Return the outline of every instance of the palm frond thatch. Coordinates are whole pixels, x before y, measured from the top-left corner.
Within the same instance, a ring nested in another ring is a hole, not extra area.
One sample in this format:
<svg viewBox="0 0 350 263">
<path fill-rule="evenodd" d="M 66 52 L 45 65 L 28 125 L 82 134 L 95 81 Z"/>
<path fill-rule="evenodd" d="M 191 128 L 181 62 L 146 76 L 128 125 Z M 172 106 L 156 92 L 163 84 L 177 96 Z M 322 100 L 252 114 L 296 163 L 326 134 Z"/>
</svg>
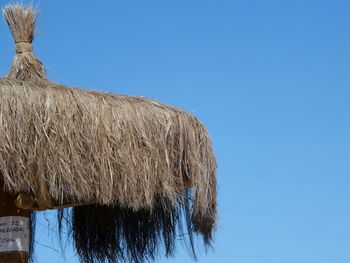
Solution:
<svg viewBox="0 0 350 263">
<path fill-rule="evenodd" d="M 216 222 L 216 164 L 210 139 L 204 126 L 192 115 L 177 108 L 165 105 L 150 99 L 89 91 L 55 84 L 46 80 L 44 67 L 32 52 L 31 45 L 36 17 L 35 9 L 16 5 L 4 7 L 4 15 L 16 42 L 17 52 L 15 60 L 8 76 L 0 81 L 0 174 L 6 190 L 13 193 L 33 193 L 37 198 L 44 194 L 52 203 L 59 204 L 67 202 L 89 202 L 97 204 L 75 208 L 68 219 L 77 251 L 83 261 L 106 260 L 112 262 L 122 259 L 139 262 L 154 258 L 159 248 L 163 246 L 168 256 L 174 252 L 174 241 L 182 229 L 181 224 L 186 223 L 190 244 L 193 244 L 192 232 L 201 234 L 205 242 L 209 245 Z M 184 190 L 187 181 L 191 182 L 192 190 Z"/>
</svg>

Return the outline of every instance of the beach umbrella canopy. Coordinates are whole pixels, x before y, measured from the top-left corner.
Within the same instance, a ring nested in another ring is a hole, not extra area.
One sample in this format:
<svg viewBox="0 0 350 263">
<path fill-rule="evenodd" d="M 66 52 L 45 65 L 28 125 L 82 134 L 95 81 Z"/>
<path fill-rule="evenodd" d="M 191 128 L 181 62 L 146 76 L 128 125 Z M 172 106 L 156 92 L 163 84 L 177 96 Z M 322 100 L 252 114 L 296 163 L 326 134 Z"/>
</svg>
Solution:
<svg viewBox="0 0 350 263">
<path fill-rule="evenodd" d="M 16 55 L 9 73 L 0 80 L 0 178 L 3 193 L 14 199 L 14 204 L 30 218 L 29 223 L 32 240 L 34 231 L 34 210 L 58 209 L 60 229 L 68 226 L 78 255 L 83 262 L 123 262 L 142 262 L 154 259 L 159 252 L 169 256 L 174 255 L 175 241 L 180 234 L 194 253 L 194 236 L 202 237 L 206 245 L 210 245 L 217 220 L 216 201 L 216 163 L 210 139 L 204 125 L 192 115 L 180 109 L 141 97 L 133 97 L 86 90 L 56 84 L 47 79 L 43 65 L 33 52 L 32 45 L 36 16 L 34 8 L 18 5 L 9 5 L 2 9 L 16 44 Z"/>
</svg>

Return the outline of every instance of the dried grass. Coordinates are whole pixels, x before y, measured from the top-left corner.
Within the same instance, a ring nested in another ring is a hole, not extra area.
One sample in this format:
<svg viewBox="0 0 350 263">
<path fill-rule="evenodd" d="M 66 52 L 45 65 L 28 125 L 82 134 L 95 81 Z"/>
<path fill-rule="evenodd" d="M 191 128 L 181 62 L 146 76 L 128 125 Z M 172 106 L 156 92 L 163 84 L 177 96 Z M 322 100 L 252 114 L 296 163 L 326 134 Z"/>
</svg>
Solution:
<svg viewBox="0 0 350 263">
<path fill-rule="evenodd" d="M 181 231 L 182 215 L 188 228 L 190 244 L 193 244 L 192 232 L 201 234 L 205 242 L 209 245 L 216 222 L 216 165 L 210 139 L 204 126 L 192 115 L 177 108 L 164 105 L 146 98 L 116 95 L 73 88 L 55 84 L 48 81 L 42 65 L 26 45 L 17 48 L 16 58 L 8 76 L 0 81 L 0 173 L 6 190 L 17 193 L 27 193 L 34 192 L 37 196 L 47 191 L 53 203 L 59 204 L 67 202 L 93 202 L 98 205 L 74 208 L 69 220 L 77 251 L 83 261 L 88 262 L 107 260 L 113 262 L 119 259 L 127 259 L 133 262 L 141 262 L 154 258 L 158 247 L 163 244 L 167 255 L 172 255 L 174 248 L 174 241 Z M 26 9 L 18 5 L 4 7 L 4 13 L 16 42 L 23 41 L 32 42 L 36 14 L 32 8 Z M 193 187 L 193 191 L 184 191 L 188 179 Z"/>
<path fill-rule="evenodd" d="M 24 8 L 20 5 L 8 5 L 3 8 L 3 13 L 6 21 L 11 30 L 11 32 L 16 44 L 16 54 L 13 63 L 7 76 L 12 79 L 23 80 L 41 80 L 46 79 L 44 66 L 42 64 L 32 51 L 32 42 L 34 38 L 34 32 L 37 15 L 36 10 L 31 6 Z"/>
</svg>

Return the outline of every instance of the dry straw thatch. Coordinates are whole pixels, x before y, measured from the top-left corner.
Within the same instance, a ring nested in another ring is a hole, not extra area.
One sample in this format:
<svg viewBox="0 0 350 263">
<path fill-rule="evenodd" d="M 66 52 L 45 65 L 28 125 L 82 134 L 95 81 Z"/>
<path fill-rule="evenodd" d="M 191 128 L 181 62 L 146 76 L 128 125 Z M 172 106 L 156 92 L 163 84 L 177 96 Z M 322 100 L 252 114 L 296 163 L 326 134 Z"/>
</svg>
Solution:
<svg viewBox="0 0 350 263">
<path fill-rule="evenodd" d="M 19 5 L 9 5 L 4 8 L 4 14 L 16 43 L 16 57 L 8 75 L 0 81 L 0 174 L 6 191 L 14 193 L 32 193 L 40 204 L 47 208 L 64 203 L 95 203 L 91 205 L 60 211 L 58 215 L 61 223 L 67 221 L 79 256 L 83 262 L 121 261 L 142 262 L 152 259 L 164 248 L 166 255 L 173 255 L 176 240 L 183 231 L 193 249 L 192 232 L 202 235 L 206 244 L 210 243 L 216 220 L 216 164 L 210 140 L 205 128 L 194 116 L 177 108 L 164 105 L 149 99 L 82 90 L 55 84 L 47 80 L 44 68 L 32 51 L 32 44 L 36 13 L 32 7 L 25 8 Z M 184 189 L 189 181 L 193 189 Z"/>
</svg>

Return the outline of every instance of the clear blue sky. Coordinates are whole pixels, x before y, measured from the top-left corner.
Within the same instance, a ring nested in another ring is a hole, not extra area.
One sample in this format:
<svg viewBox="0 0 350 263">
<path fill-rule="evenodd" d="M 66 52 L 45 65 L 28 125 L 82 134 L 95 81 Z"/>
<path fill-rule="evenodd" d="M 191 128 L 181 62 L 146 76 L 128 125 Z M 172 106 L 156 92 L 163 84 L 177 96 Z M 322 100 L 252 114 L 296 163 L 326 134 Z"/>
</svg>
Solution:
<svg viewBox="0 0 350 263">
<path fill-rule="evenodd" d="M 50 78 L 56 82 L 109 92 L 150 97 L 185 109 L 196 115 L 206 124 L 214 143 L 218 166 L 220 220 L 213 252 L 199 255 L 199 262 L 249 263 L 350 263 L 350 44 L 350 1 L 296 0 L 291 1 L 254 0 L 179 0 L 67 1 L 47 1 L 41 0 L 35 51 L 45 64 Z M 0 26 L 0 73 L 5 74 L 13 58 L 14 46 L 6 26 L 4 22 Z M 65 262 L 56 252 L 37 244 L 37 262 Z M 45 219 L 40 217 L 37 242 L 51 246 L 55 237 L 45 230 Z M 167 260 L 161 258 L 158 262 L 193 262 L 179 247 L 176 259 Z M 78 262 L 69 248 L 66 254 L 66 262 Z"/>
</svg>

